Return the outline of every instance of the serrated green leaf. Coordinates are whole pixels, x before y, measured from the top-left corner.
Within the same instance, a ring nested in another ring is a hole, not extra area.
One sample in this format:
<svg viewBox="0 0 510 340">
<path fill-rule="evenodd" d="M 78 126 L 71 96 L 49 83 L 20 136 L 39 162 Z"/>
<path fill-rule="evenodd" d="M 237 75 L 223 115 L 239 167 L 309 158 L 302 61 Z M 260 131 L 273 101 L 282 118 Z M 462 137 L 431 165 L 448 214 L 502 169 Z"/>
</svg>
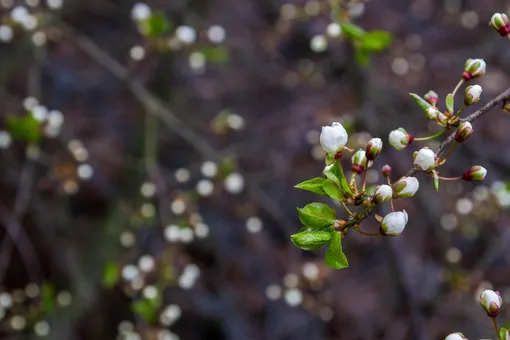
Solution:
<svg viewBox="0 0 510 340">
<path fill-rule="evenodd" d="M 449 93 L 446 98 L 446 107 L 448 111 L 448 112 L 453 113 L 454 109 L 454 99 L 452 94 L 450 93 Z"/>
<path fill-rule="evenodd" d="M 118 283 L 120 276 L 120 270 L 116 262 L 110 262 L 105 265 L 103 276 L 103 286 L 107 288 L 109 288 L 113 287 Z"/>
<path fill-rule="evenodd" d="M 346 36 L 351 39 L 358 40 L 362 39 L 363 37 L 366 33 L 367 32 L 360 27 L 354 24 L 350 23 L 345 23 L 341 25 L 342 31 L 342 33 Z"/>
<path fill-rule="evenodd" d="M 418 95 L 414 93 L 410 93 L 410 94 L 413 98 L 418 106 L 424 111 L 426 111 L 429 107 L 433 106 L 430 104 L 424 99 Z"/>
<path fill-rule="evenodd" d="M 330 197 L 336 200 L 341 201 L 344 199 L 344 195 L 342 190 L 341 190 L 339 186 L 329 179 L 326 179 L 322 186 L 322 190 Z"/>
<path fill-rule="evenodd" d="M 299 248 L 304 250 L 311 251 L 319 249 L 325 245 L 331 238 L 331 233 L 324 231 L 307 231 L 291 235 L 291 240 L 294 245 Z"/>
<path fill-rule="evenodd" d="M 361 49 L 366 50 L 364 51 L 378 52 L 386 48 L 392 41 L 392 37 L 390 33 L 385 31 L 369 31 L 364 34 L 361 39 Z"/>
<path fill-rule="evenodd" d="M 215 63 L 225 63 L 229 61 L 230 57 L 228 50 L 226 48 L 219 46 L 205 46 L 200 49 L 200 51 L 204 56 L 207 61 Z"/>
<path fill-rule="evenodd" d="M 335 230 L 331 230 L 331 240 L 327 250 L 324 262 L 331 268 L 336 269 L 340 269 L 345 268 L 349 266 L 348 261 L 344 253 L 343 253 L 340 236 Z"/>
<path fill-rule="evenodd" d="M 140 28 L 143 34 L 147 36 L 152 38 L 161 36 L 167 34 L 171 31 L 172 27 L 172 23 L 163 12 L 156 12 L 148 18 L 144 20 L 140 23 Z"/>
<path fill-rule="evenodd" d="M 331 167 L 330 166 L 328 170 L 324 171 L 324 173 L 328 179 L 329 179 L 339 186 L 342 191 L 343 191 L 344 195 L 350 196 L 354 195 L 354 193 L 348 183 L 343 172 L 343 170 L 339 162 L 335 161 Z"/>
<path fill-rule="evenodd" d="M 300 183 L 294 187 L 303 190 L 309 191 L 322 195 L 327 195 L 327 194 L 322 188 L 322 186 L 327 179 L 321 177 L 317 177 Z"/>
<path fill-rule="evenodd" d="M 297 208 L 298 212 L 299 218 L 302 224 L 308 227 L 316 229 L 322 229 L 330 226 L 334 224 L 336 217 L 335 210 L 326 204 L 315 202 L 310 204 L 309 204 L 303 208 Z"/>
<path fill-rule="evenodd" d="M 30 143 L 38 143 L 42 137 L 40 123 L 30 114 L 26 115 L 28 116 L 22 117 L 8 116 L 6 122 L 7 126 L 7 130 L 11 135 L 15 139 L 21 140 Z"/>
</svg>

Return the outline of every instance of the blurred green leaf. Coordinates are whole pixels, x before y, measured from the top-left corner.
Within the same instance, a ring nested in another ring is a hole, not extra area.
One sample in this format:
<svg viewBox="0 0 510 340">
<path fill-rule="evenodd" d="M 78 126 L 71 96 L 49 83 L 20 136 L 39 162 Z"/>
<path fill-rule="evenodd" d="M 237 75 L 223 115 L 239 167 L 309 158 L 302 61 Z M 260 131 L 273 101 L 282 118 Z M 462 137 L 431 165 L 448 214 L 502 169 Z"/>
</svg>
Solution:
<svg viewBox="0 0 510 340">
<path fill-rule="evenodd" d="M 103 276 L 103 286 L 107 288 L 110 288 L 114 286 L 118 283 L 120 276 L 120 270 L 116 262 L 110 262 L 105 265 Z"/>
<path fill-rule="evenodd" d="M 298 212 L 299 218 L 302 224 L 308 227 L 316 229 L 322 229 L 330 226 L 334 224 L 336 217 L 335 210 L 326 204 L 315 202 L 307 205 L 303 208 L 297 208 Z"/>
<path fill-rule="evenodd" d="M 365 66 L 369 64 L 371 55 L 370 52 L 367 51 L 361 48 L 357 48 L 355 52 L 355 60 L 357 64 L 361 66 Z"/>
<path fill-rule="evenodd" d="M 147 36 L 152 38 L 161 36 L 167 34 L 171 31 L 172 27 L 172 23 L 163 12 L 156 12 L 148 18 L 141 22 L 141 29 L 143 34 Z"/>
<path fill-rule="evenodd" d="M 230 57 L 228 50 L 226 48 L 219 46 L 205 46 L 201 48 L 200 47 L 200 51 L 204 56 L 207 61 L 215 63 L 225 63 L 229 61 Z"/>
<path fill-rule="evenodd" d="M 354 24 L 350 23 L 346 23 L 341 25 L 342 29 L 342 33 L 348 37 L 348 38 L 356 40 L 361 40 L 366 33 L 367 32 L 360 27 Z"/>
<path fill-rule="evenodd" d="M 321 177 L 317 177 L 317 178 L 312 179 L 299 183 L 294 187 L 303 190 L 309 191 L 322 195 L 326 195 L 326 192 L 323 190 L 322 185 L 327 181 L 326 179 Z"/>
<path fill-rule="evenodd" d="M 509 332 L 506 328 L 502 327 L 502 329 L 501 327 L 499 333 L 499 337 L 501 340 L 505 340 L 508 339 L 509 333 Z"/>
<path fill-rule="evenodd" d="M 132 302 L 131 306 L 131 310 L 149 324 L 150 324 L 154 323 L 157 319 L 157 310 L 152 306 L 148 300 L 140 300 Z"/>
<path fill-rule="evenodd" d="M 326 253 L 325 260 L 325 264 L 334 269 L 340 269 L 348 267 L 348 261 L 344 253 L 343 253 L 340 236 L 335 230 L 331 230 L 331 240 Z"/>
<path fill-rule="evenodd" d="M 446 105 L 448 112 L 453 113 L 454 109 L 454 99 L 452 94 L 450 93 L 449 93 L 446 98 Z"/>
<path fill-rule="evenodd" d="M 368 51 L 374 52 L 378 52 L 386 48 L 392 42 L 392 37 L 390 33 L 385 31 L 371 31 L 365 33 L 361 38 L 361 49 Z"/>
<path fill-rule="evenodd" d="M 299 248 L 304 250 L 311 251 L 319 249 L 327 243 L 331 238 L 331 233 L 324 231 L 306 231 L 291 235 L 291 240 L 295 246 Z"/>
<path fill-rule="evenodd" d="M 22 117 L 8 116 L 6 122 L 8 131 L 14 139 L 21 140 L 30 143 L 37 143 L 42 139 L 40 123 L 30 114 L 26 115 L 28 116 Z"/>
<path fill-rule="evenodd" d="M 53 285 L 50 283 L 46 282 L 41 285 L 41 309 L 42 309 L 44 313 L 49 314 L 53 313 L 55 309 L 55 299 L 56 301 L 55 293 L 55 289 Z"/>
<path fill-rule="evenodd" d="M 343 192 L 338 185 L 329 179 L 326 179 L 322 186 L 322 190 L 330 197 L 341 202 L 344 198 Z"/>
</svg>

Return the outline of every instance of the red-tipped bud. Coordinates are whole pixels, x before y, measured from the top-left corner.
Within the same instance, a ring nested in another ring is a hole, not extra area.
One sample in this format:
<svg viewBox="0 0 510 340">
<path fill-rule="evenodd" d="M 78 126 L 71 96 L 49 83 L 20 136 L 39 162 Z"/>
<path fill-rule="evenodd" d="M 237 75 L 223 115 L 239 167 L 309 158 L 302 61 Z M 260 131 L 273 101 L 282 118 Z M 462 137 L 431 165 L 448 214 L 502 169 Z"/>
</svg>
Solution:
<svg viewBox="0 0 510 340">
<path fill-rule="evenodd" d="M 510 29 L 509 20 L 507 15 L 503 13 L 495 13 L 492 17 L 488 25 L 501 34 L 500 35 L 504 37 L 510 34 Z"/>
<path fill-rule="evenodd" d="M 379 138 L 374 138 L 369 141 L 369 142 L 366 147 L 366 158 L 371 161 L 378 157 L 382 150 L 383 144 L 382 140 Z"/>
<path fill-rule="evenodd" d="M 387 185 L 380 185 L 375 188 L 374 195 L 374 202 L 377 204 L 381 204 L 387 202 L 392 198 L 393 194 L 393 190 L 391 186 Z"/>
<path fill-rule="evenodd" d="M 465 64 L 465 67 L 463 75 L 462 74 L 463 79 L 467 81 L 471 79 L 479 77 L 485 75 L 486 71 L 486 64 L 484 60 L 482 59 L 468 59 Z"/>
<path fill-rule="evenodd" d="M 463 175 L 463 179 L 467 181 L 483 181 L 487 173 L 487 171 L 484 167 L 480 166 L 474 166 L 469 169 L 470 170 L 465 171 Z"/>
<path fill-rule="evenodd" d="M 383 176 L 386 177 L 390 177 L 392 173 L 392 169 L 390 165 L 387 164 L 383 166 L 381 171 L 382 171 Z"/>
<path fill-rule="evenodd" d="M 402 128 L 398 128 L 398 129 L 391 131 L 389 135 L 389 139 L 390 145 L 392 145 L 395 149 L 400 151 L 400 150 L 404 149 L 407 145 L 411 144 L 413 140 L 413 136 L 409 134 L 408 134 L 406 130 Z"/>
<path fill-rule="evenodd" d="M 486 290 L 481 293 L 479 303 L 480 301 L 480 304 L 484 309 L 487 313 L 488 316 L 493 317 L 497 317 L 502 304 L 502 300 L 499 294 L 499 292 L 497 292 L 490 290 Z"/>
<path fill-rule="evenodd" d="M 424 97 L 424 98 L 427 102 L 435 107 L 436 107 L 439 99 L 437 93 L 431 90 L 425 94 Z"/>
<path fill-rule="evenodd" d="M 360 149 L 360 150 L 356 151 L 354 155 L 352 157 L 352 171 L 357 172 L 355 173 L 360 174 L 366 169 L 368 161 L 364 150 Z"/>
<path fill-rule="evenodd" d="M 465 141 L 470 137 L 473 132 L 473 130 L 472 126 L 470 122 L 462 122 L 458 127 L 456 131 L 455 140 L 460 143 L 464 142 Z"/>
</svg>

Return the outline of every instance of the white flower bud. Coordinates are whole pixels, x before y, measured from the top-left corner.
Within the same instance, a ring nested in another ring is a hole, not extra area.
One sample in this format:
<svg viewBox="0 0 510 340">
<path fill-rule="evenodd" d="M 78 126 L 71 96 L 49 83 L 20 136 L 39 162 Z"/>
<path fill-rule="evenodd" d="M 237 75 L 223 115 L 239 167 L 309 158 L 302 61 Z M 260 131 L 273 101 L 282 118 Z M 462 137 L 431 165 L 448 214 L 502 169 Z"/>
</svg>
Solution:
<svg viewBox="0 0 510 340">
<path fill-rule="evenodd" d="M 398 128 L 398 129 L 392 131 L 389 135 L 389 139 L 390 145 L 392 145 L 395 149 L 399 151 L 403 149 L 412 142 L 413 138 L 413 136 L 409 134 L 408 134 L 406 130 L 402 128 Z"/>
<path fill-rule="evenodd" d="M 489 26 L 496 30 L 496 31 L 500 33 L 501 36 L 507 36 L 510 32 L 509 20 L 507 15 L 503 13 L 495 13 L 492 17 L 489 23 Z"/>
<path fill-rule="evenodd" d="M 471 79 L 479 77 L 485 75 L 486 71 L 486 64 L 484 60 L 482 59 L 468 59 L 465 64 L 465 67 L 463 75 L 462 74 L 463 79 L 467 81 Z"/>
<path fill-rule="evenodd" d="M 464 104 L 467 106 L 477 103 L 480 99 L 480 98 L 482 91 L 482 87 L 479 85 L 470 85 L 472 86 L 468 86 L 465 90 Z"/>
<path fill-rule="evenodd" d="M 426 118 L 430 120 L 435 121 L 437 120 L 438 116 L 441 112 L 435 107 L 434 106 L 430 106 L 430 107 L 426 109 L 425 114 Z"/>
<path fill-rule="evenodd" d="M 490 290 L 486 290 L 481 293 L 479 303 L 480 301 L 480 304 L 484 309 L 490 317 L 497 317 L 498 315 L 499 310 L 502 304 L 502 300 L 498 292 L 497 292 Z"/>
<path fill-rule="evenodd" d="M 487 173 L 487 171 L 484 167 L 480 166 L 474 166 L 469 169 L 470 170 L 465 171 L 463 175 L 463 179 L 467 181 L 483 181 Z"/>
<path fill-rule="evenodd" d="M 373 160 L 378 157 L 381 152 L 383 147 L 383 143 L 381 139 L 379 138 L 372 138 L 368 143 L 366 147 L 366 156 L 368 160 Z"/>
<path fill-rule="evenodd" d="M 381 204 L 387 202 L 392 198 L 393 194 L 393 189 L 388 185 L 380 185 L 375 188 L 374 195 L 374 202 L 377 204 Z"/>
<path fill-rule="evenodd" d="M 348 140 L 348 136 L 347 132 L 343 126 L 339 122 L 335 122 L 330 126 L 323 126 L 320 137 L 320 143 L 324 150 L 328 153 L 335 153 L 343 149 Z"/>
<path fill-rule="evenodd" d="M 426 147 L 420 149 L 416 155 L 414 162 L 414 165 L 419 169 L 425 171 L 429 171 L 434 169 L 435 167 L 436 156 L 434 152 L 430 149 Z"/>
<path fill-rule="evenodd" d="M 396 182 L 395 182 L 393 187 L 394 189 L 394 198 L 412 197 L 415 195 L 419 188 L 419 182 L 417 178 L 415 177 L 403 177 Z"/>
<path fill-rule="evenodd" d="M 360 174 L 366 169 L 368 160 L 367 160 L 366 156 L 366 152 L 364 150 L 360 149 L 352 156 L 352 171 L 357 172 L 355 173 Z"/>
<path fill-rule="evenodd" d="M 438 106 L 437 105 L 439 99 L 437 93 L 431 90 L 424 95 L 424 99 L 430 104 L 434 106 Z"/>
<path fill-rule="evenodd" d="M 456 131 L 455 140 L 460 143 L 464 142 L 465 141 L 470 137 L 473 132 L 473 130 L 472 126 L 470 122 L 462 122 L 458 127 Z"/>
<path fill-rule="evenodd" d="M 462 333 L 458 332 L 454 333 L 452 333 L 448 335 L 445 339 L 446 340 L 467 340 Z"/>
<path fill-rule="evenodd" d="M 408 216 L 405 210 L 401 212 L 393 212 L 386 215 L 383 220 L 381 224 L 381 229 L 385 235 L 394 236 L 398 236 L 404 229 L 408 221 Z"/>
</svg>

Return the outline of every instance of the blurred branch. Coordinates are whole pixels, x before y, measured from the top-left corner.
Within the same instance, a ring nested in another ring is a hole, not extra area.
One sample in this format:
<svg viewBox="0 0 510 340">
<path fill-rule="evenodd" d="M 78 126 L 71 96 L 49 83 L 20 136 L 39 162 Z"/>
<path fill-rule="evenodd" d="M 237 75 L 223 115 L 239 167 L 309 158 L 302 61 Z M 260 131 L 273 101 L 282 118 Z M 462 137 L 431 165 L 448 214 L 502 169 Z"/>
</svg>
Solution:
<svg viewBox="0 0 510 340">
<path fill-rule="evenodd" d="M 510 99 L 510 88 L 508 88 L 485 105 L 481 108 L 465 118 L 460 120 L 463 122 L 472 122 L 479 118 L 488 112 L 497 105 L 502 104 L 508 99 Z M 454 131 L 447 137 L 435 151 L 435 154 L 439 156 L 445 149 L 450 143 L 454 141 L 456 132 Z M 417 169 L 413 167 L 405 176 L 410 176 L 414 175 L 417 171 Z"/>
</svg>

